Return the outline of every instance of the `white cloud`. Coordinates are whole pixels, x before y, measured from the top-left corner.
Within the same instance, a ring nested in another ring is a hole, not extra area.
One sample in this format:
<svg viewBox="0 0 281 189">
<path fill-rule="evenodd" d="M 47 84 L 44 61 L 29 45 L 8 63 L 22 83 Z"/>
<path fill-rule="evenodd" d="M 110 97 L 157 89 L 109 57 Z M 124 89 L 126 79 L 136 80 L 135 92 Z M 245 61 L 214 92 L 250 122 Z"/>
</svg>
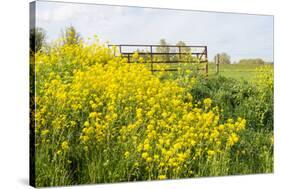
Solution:
<svg viewBox="0 0 281 189">
<path fill-rule="evenodd" d="M 74 5 L 68 4 L 67 4 L 63 6 L 59 6 L 55 8 L 47 10 L 46 8 L 44 11 L 44 9 L 37 12 L 37 18 L 39 22 L 50 22 L 59 21 L 63 21 L 77 17 L 79 14 L 80 10 L 75 8 Z"/>
<path fill-rule="evenodd" d="M 191 45 L 208 45 L 210 59 L 216 52 L 227 52 L 232 56 L 234 60 L 246 56 L 250 56 L 254 57 L 261 56 L 269 60 L 273 58 L 273 17 L 235 14 L 228 14 L 192 11 L 185 11 L 158 9 L 112 6 L 77 4 L 40 2 L 38 9 L 38 25 L 47 30 L 47 33 L 51 40 L 57 38 L 61 30 L 70 24 L 75 26 L 78 31 L 85 37 L 90 37 L 96 34 L 103 40 L 108 40 L 114 43 L 156 43 L 162 38 L 173 44 L 180 40 L 184 41 Z"/>
</svg>

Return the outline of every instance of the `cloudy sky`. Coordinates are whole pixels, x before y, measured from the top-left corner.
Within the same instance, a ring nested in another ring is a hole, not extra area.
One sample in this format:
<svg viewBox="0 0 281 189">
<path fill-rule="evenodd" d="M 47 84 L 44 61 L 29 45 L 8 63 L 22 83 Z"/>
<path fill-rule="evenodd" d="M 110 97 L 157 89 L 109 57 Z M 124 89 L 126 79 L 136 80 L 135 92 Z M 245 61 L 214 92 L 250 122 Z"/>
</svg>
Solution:
<svg viewBox="0 0 281 189">
<path fill-rule="evenodd" d="M 84 38 L 91 37 L 95 34 L 103 41 L 108 41 L 116 44 L 120 43 L 125 44 L 157 44 L 162 37 L 170 44 L 175 44 L 180 40 L 184 41 L 189 45 L 207 45 L 209 56 L 212 59 L 215 53 L 226 52 L 230 55 L 232 61 L 236 61 L 242 58 L 255 58 L 260 57 L 267 61 L 273 61 L 273 17 L 271 16 L 223 13 L 159 9 L 97 5 L 87 4 L 78 4 L 37 1 L 36 10 L 36 25 L 45 29 L 47 33 L 47 39 L 49 42 L 59 37 L 64 28 L 71 25 L 75 27 Z"/>
</svg>

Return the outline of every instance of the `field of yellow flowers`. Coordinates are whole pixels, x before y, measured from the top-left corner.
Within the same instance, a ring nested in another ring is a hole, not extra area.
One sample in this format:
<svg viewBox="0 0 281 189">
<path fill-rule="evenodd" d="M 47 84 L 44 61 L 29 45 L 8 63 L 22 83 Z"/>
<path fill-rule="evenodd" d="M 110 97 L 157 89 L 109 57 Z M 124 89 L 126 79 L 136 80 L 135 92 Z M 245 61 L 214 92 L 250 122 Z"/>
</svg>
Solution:
<svg viewBox="0 0 281 189">
<path fill-rule="evenodd" d="M 97 42 L 91 44 L 59 45 L 54 46 L 47 52 L 43 51 L 36 53 L 35 58 L 35 102 L 36 106 L 35 119 L 35 166 L 36 186 L 52 186 L 94 183 L 108 183 L 126 181 L 134 181 L 164 179 L 169 179 L 251 173 L 256 172 L 248 166 L 248 171 L 242 171 L 236 166 L 244 159 L 233 159 L 238 154 L 244 154 L 248 158 L 245 154 L 247 150 L 241 139 L 247 135 L 247 120 L 242 116 L 233 116 L 225 117 L 222 108 L 214 102 L 211 96 L 199 100 L 192 94 L 192 90 L 198 81 L 187 72 L 176 79 L 161 79 L 161 73 L 152 73 L 145 64 L 128 64 L 122 57 L 115 57 L 112 51 L 104 44 Z M 267 171 L 272 171 L 272 166 L 269 162 Z"/>
</svg>

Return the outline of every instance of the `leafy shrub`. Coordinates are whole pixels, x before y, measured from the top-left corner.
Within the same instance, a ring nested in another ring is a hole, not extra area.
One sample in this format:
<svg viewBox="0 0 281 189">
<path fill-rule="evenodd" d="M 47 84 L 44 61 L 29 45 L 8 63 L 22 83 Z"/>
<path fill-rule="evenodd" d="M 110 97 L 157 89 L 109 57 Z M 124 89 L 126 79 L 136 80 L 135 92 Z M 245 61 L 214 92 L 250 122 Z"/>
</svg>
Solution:
<svg viewBox="0 0 281 189">
<path fill-rule="evenodd" d="M 245 81 L 240 81 L 233 79 L 220 76 L 219 77 L 207 78 L 201 78 L 197 80 L 197 81 L 190 91 L 194 99 L 198 99 L 200 101 L 206 98 L 212 98 L 213 102 L 220 107 L 223 111 L 222 118 L 226 119 L 229 117 L 244 117 L 247 121 L 247 127 L 253 128 L 257 130 L 262 129 L 273 130 L 273 88 L 272 79 L 265 77 L 257 76 L 257 79 L 255 83 L 249 83 Z M 265 73 L 269 75 L 267 76 L 273 78 L 269 71 Z"/>
</svg>

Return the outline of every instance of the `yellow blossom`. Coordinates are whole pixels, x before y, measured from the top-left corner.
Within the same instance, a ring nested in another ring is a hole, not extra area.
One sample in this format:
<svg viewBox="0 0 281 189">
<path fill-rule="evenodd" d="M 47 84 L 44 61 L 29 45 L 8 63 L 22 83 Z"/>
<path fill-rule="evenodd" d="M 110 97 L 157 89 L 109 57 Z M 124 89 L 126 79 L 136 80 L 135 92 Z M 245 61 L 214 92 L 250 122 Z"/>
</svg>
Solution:
<svg viewBox="0 0 281 189">
<path fill-rule="evenodd" d="M 69 150 L 69 146 L 67 141 L 63 141 L 65 142 L 62 142 L 61 146 L 64 151 L 68 151 Z"/>
<path fill-rule="evenodd" d="M 167 179 L 167 176 L 165 175 L 160 175 L 159 174 L 158 179 L 162 180 Z"/>
</svg>

